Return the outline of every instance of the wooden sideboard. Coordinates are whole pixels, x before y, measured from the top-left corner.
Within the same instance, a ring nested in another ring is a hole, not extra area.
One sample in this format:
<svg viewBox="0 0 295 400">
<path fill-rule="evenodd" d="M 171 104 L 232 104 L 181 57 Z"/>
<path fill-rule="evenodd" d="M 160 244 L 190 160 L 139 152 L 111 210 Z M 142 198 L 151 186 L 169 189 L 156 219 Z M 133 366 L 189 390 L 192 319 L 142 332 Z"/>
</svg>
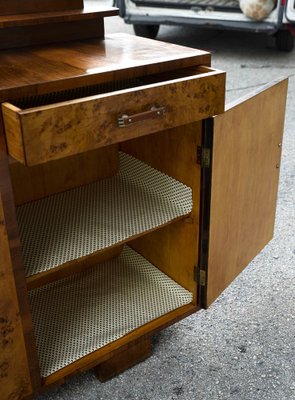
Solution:
<svg viewBox="0 0 295 400">
<path fill-rule="evenodd" d="M 47 16 L 42 14 L 38 29 L 61 23 L 67 31 L 64 42 L 54 34 L 28 40 L 20 47 L 20 20 L 35 32 L 37 24 L 30 9 L 22 10 L 23 18 L 13 15 L 17 0 L 11 3 L 12 10 L 5 13 L 1 1 L 0 38 L 14 32 L 10 42 L 0 45 L 0 99 L 2 106 L 0 128 L 0 400 L 31 398 L 72 375 L 93 367 L 99 379 L 106 380 L 148 356 L 151 350 L 151 337 L 157 331 L 211 304 L 272 237 L 274 223 L 287 85 L 286 79 L 274 82 L 258 92 L 224 108 L 225 73 L 210 67 L 210 53 L 127 35 L 104 35 L 103 17 L 116 14 L 116 9 L 92 10 L 90 18 L 77 0 L 70 11 L 65 1 L 63 10 L 54 10 L 54 2 L 48 2 Z M 69 37 L 76 29 L 77 15 L 100 28 L 93 34 Z M 74 25 L 64 25 L 66 20 Z"/>
</svg>

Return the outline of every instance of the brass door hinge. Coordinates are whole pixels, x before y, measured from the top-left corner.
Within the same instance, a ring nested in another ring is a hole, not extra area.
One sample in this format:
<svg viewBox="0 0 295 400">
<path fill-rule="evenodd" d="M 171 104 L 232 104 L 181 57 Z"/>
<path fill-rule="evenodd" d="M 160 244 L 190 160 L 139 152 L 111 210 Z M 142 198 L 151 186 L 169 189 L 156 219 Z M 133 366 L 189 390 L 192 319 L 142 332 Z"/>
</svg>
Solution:
<svg viewBox="0 0 295 400">
<path fill-rule="evenodd" d="M 201 167 L 205 168 L 209 168 L 211 164 L 211 153 L 210 148 L 203 147 L 201 146 L 197 146 L 197 163 L 202 166 Z"/>
<path fill-rule="evenodd" d="M 195 266 L 194 270 L 195 280 L 200 286 L 206 286 L 207 274 L 206 270 L 203 269 L 199 266 Z"/>
</svg>

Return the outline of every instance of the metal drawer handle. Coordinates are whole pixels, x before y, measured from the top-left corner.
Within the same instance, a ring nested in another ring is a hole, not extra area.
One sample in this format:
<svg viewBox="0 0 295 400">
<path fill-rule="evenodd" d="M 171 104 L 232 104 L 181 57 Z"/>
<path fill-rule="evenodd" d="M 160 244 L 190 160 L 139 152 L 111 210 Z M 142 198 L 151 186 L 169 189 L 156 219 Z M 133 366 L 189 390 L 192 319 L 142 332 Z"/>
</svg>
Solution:
<svg viewBox="0 0 295 400">
<path fill-rule="evenodd" d="M 118 126 L 122 128 L 127 126 L 133 123 L 143 121 L 149 119 L 153 119 L 162 117 L 165 113 L 166 111 L 165 107 L 153 107 L 148 111 L 132 115 L 123 114 L 122 116 L 118 118 Z"/>
</svg>

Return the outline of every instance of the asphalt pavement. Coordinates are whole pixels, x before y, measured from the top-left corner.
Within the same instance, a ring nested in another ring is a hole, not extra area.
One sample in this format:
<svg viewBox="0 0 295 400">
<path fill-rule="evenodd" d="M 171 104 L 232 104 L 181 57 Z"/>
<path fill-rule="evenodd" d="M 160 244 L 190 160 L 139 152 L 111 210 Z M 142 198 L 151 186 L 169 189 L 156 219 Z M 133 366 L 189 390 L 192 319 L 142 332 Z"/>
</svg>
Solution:
<svg viewBox="0 0 295 400">
<path fill-rule="evenodd" d="M 281 76 L 289 76 L 289 88 L 286 117 L 275 232 L 274 238 L 234 282 L 226 290 L 208 310 L 203 310 L 166 329 L 154 337 L 152 354 L 150 358 L 102 385 L 91 371 L 70 379 L 65 384 L 37 398 L 43 400 L 180 400 L 290 400 L 295 399 L 295 134 L 295 50 L 291 53 L 277 52 L 272 38 L 261 35 L 204 30 L 176 27 L 161 27 L 158 40 L 209 50 L 212 54 L 212 66 L 227 71 L 227 101 L 231 101 Z M 123 32 L 133 34 L 133 29 L 117 17 L 106 18 L 106 33 Z"/>
</svg>

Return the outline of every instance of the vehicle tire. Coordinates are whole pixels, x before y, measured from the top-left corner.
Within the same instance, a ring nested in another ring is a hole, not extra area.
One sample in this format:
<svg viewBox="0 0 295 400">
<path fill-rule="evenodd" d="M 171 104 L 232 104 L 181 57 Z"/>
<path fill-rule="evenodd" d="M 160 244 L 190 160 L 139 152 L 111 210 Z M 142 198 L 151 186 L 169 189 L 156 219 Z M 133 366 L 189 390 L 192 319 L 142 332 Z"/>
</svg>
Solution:
<svg viewBox="0 0 295 400">
<path fill-rule="evenodd" d="M 160 25 L 144 25 L 134 24 L 133 27 L 136 36 L 146 37 L 145 38 L 155 39 L 158 33 Z"/>
<path fill-rule="evenodd" d="M 294 46 L 294 38 L 292 34 L 287 30 L 279 30 L 275 35 L 276 45 L 277 49 L 281 51 L 289 52 L 293 50 Z"/>
</svg>

